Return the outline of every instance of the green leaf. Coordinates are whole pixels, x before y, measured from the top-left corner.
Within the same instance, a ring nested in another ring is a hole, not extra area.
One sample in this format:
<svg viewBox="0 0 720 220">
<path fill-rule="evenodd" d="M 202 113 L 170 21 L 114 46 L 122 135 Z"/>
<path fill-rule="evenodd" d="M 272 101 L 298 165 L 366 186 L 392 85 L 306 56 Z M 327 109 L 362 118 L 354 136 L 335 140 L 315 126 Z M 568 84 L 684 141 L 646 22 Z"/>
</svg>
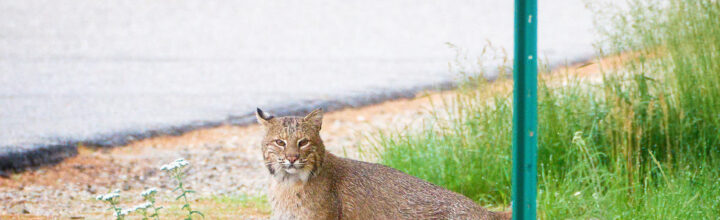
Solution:
<svg viewBox="0 0 720 220">
<path fill-rule="evenodd" d="M 204 214 L 202 212 L 198 211 L 192 211 L 190 212 L 191 216 L 193 214 L 198 214 L 202 216 L 204 218 L 205 218 Z"/>
</svg>

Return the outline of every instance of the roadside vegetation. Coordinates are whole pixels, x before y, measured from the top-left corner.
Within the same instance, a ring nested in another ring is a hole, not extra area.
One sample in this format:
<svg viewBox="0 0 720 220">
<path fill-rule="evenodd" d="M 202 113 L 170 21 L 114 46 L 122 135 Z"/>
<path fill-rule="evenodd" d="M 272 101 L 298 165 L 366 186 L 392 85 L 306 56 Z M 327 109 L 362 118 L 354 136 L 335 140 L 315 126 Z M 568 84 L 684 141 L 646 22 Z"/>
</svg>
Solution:
<svg viewBox="0 0 720 220">
<path fill-rule="evenodd" d="M 606 39 L 598 44 L 599 55 L 622 59 L 619 67 L 602 69 L 602 76 L 593 81 L 569 73 L 559 77 L 542 76 L 539 83 L 538 217 L 542 219 L 590 218 L 609 219 L 720 219 L 720 0 L 701 0 L 693 1 L 671 0 L 667 1 L 631 1 L 627 9 L 602 10 L 601 32 Z M 484 82 L 481 71 L 473 73 L 461 66 L 455 65 L 458 72 L 467 77 L 456 96 L 440 104 L 422 128 L 379 132 L 373 137 L 377 146 L 373 146 L 379 162 L 463 194 L 486 206 L 508 208 L 511 198 L 512 82 L 501 77 L 493 83 Z M 500 74 L 511 72 L 502 66 Z"/>
<path fill-rule="evenodd" d="M 144 191 L 140 194 L 145 202 L 129 208 L 123 208 L 119 206 L 120 200 L 120 195 L 121 191 L 117 189 L 109 193 L 97 196 L 96 200 L 107 203 L 110 207 L 109 209 L 113 214 L 117 220 L 125 219 L 133 215 L 138 215 L 142 220 L 151 219 L 161 219 L 159 211 L 164 207 L 156 205 L 156 196 L 159 191 L 155 188 L 151 188 Z M 186 174 L 184 167 L 188 166 L 190 163 L 181 157 L 173 162 L 162 166 L 160 169 L 170 175 L 170 177 L 176 181 L 177 185 L 172 191 L 180 194 L 174 199 L 179 201 L 182 197 L 182 205 L 179 211 L 184 212 L 184 219 L 188 220 L 192 219 L 193 215 L 197 215 L 204 218 L 206 216 L 201 212 L 193 209 L 188 199 L 188 195 L 195 192 L 195 191 L 187 189 L 183 181 Z M 176 211 L 172 213 L 178 213 Z"/>
</svg>

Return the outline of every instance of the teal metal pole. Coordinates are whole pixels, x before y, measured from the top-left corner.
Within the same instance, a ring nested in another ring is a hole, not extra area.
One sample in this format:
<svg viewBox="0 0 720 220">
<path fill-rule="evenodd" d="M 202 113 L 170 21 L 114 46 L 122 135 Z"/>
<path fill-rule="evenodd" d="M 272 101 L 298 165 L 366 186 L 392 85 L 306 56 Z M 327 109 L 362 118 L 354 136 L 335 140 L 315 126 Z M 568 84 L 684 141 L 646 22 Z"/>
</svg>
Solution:
<svg viewBox="0 0 720 220">
<path fill-rule="evenodd" d="M 513 104 L 513 175 L 512 179 L 513 213 L 513 218 L 521 220 L 536 219 L 537 177 L 537 52 L 537 0 L 515 0 L 514 57 L 514 70 L 513 77 L 514 81 Z"/>
</svg>

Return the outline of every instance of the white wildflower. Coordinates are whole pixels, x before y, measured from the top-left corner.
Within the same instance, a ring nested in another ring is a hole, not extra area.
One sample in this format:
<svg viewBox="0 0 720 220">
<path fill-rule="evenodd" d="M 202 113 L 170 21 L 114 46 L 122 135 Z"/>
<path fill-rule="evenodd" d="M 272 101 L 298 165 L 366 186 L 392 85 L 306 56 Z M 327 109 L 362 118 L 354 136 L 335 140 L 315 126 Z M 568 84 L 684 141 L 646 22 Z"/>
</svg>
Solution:
<svg viewBox="0 0 720 220">
<path fill-rule="evenodd" d="M 581 191 L 578 191 L 574 193 L 574 196 L 578 196 L 581 195 Z"/>
<path fill-rule="evenodd" d="M 151 188 L 146 190 L 141 193 L 141 196 L 146 197 L 151 196 L 157 193 L 158 192 L 156 188 Z"/>
<path fill-rule="evenodd" d="M 117 212 L 116 211 L 114 215 L 117 217 L 118 215 L 121 216 L 126 216 L 132 212 L 132 210 L 130 209 L 122 209 L 119 213 Z"/>
<path fill-rule="evenodd" d="M 144 202 L 146 203 L 139 204 L 135 206 L 133 206 L 130 210 L 130 212 L 135 212 L 139 210 L 144 210 L 151 207 L 152 203 L 148 202 Z"/>
<path fill-rule="evenodd" d="M 107 194 L 105 195 L 105 199 L 108 200 L 109 200 L 119 197 L 119 193 L 112 192 L 114 193 Z"/>
<path fill-rule="evenodd" d="M 119 193 L 111 192 L 113 193 L 110 193 L 102 195 L 98 195 L 96 198 L 96 200 L 107 201 L 109 201 L 115 198 L 119 197 Z"/>
<path fill-rule="evenodd" d="M 159 168 L 164 171 L 172 171 L 186 166 L 190 164 L 183 158 L 179 158 L 172 162 L 164 165 Z"/>
<path fill-rule="evenodd" d="M 148 208 L 151 207 L 152 204 L 150 202 L 146 202 L 141 204 L 134 206 L 136 207 L 132 207 L 136 210 L 143 209 L 143 210 Z"/>
<path fill-rule="evenodd" d="M 189 161 L 188 163 L 184 158 L 179 158 L 174 161 L 174 163 L 179 167 L 183 167 L 189 165 Z"/>
</svg>

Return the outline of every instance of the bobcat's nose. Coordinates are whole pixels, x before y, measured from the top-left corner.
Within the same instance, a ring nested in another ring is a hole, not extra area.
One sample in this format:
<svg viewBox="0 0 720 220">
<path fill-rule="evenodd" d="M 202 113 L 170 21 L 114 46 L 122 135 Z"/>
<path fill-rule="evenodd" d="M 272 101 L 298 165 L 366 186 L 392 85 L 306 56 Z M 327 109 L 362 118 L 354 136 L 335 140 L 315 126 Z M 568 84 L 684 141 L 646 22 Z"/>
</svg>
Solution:
<svg viewBox="0 0 720 220">
<path fill-rule="evenodd" d="M 298 160 L 298 155 L 286 155 L 286 159 L 291 163 L 289 164 L 294 164 L 294 162 Z"/>
</svg>

